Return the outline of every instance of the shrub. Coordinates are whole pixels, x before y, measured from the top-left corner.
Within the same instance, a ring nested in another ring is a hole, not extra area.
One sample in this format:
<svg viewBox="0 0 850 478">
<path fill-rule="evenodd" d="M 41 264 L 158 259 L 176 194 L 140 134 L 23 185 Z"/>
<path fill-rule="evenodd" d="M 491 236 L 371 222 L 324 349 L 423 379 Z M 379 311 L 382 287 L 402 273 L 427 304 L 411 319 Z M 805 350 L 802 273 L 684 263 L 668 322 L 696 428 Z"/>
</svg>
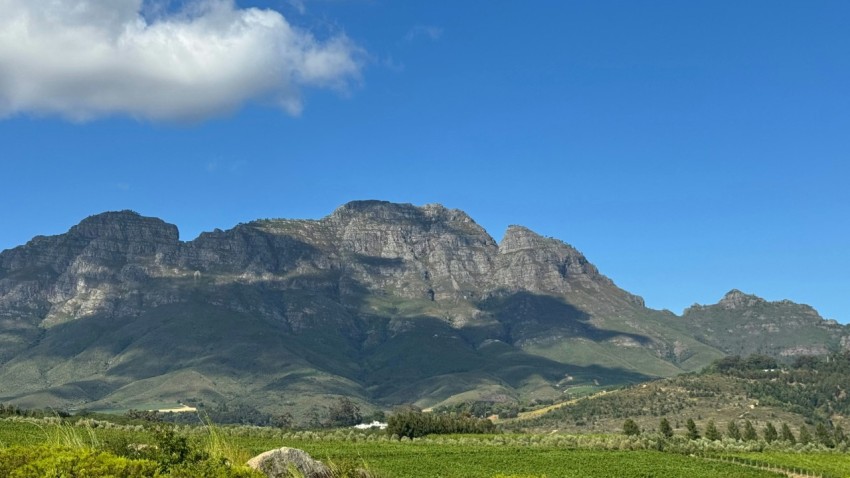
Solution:
<svg viewBox="0 0 850 478">
<path fill-rule="evenodd" d="M 623 431 L 625 435 L 630 436 L 636 436 L 640 434 L 640 429 L 636 422 L 631 419 L 626 419 L 623 425 Z"/>
<path fill-rule="evenodd" d="M 670 439 L 673 435 L 673 430 L 667 418 L 661 418 L 659 425 L 659 432 L 665 437 Z"/>
<path fill-rule="evenodd" d="M 113 455 L 109 453 L 83 448 L 32 447 L 28 448 L 17 447 L 0 451 L 0 476 L 12 478 L 24 478 L 42 476 L 74 477 L 78 476 L 93 477 L 103 477 L 120 476 L 126 478 L 144 478 L 154 476 L 157 470 L 157 464 L 148 460 L 133 460 Z"/>
</svg>

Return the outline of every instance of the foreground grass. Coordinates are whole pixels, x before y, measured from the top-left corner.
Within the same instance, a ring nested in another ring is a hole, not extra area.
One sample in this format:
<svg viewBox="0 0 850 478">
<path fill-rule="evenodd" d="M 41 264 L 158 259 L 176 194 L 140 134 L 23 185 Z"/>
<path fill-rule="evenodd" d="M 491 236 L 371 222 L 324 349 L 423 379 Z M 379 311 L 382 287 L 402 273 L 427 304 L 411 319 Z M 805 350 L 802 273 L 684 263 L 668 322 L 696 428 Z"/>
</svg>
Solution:
<svg viewBox="0 0 850 478">
<path fill-rule="evenodd" d="M 181 434 L 169 427 L 146 429 L 139 427 L 115 427 L 108 423 L 93 423 L 78 425 L 60 422 L 57 418 L 40 420 L 0 420 L 0 477 L 19 478 L 51 477 L 62 478 L 262 478 L 263 475 L 245 467 L 247 452 L 230 446 L 214 428 L 198 429 L 203 432 L 191 435 Z"/>
<path fill-rule="evenodd" d="M 227 461 L 239 465 L 249 457 L 274 448 L 289 446 L 303 449 L 318 459 L 340 465 L 344 468 L 364 467 L 381 477 L 442 477 L 492 478 L 497 476 L 530 478 L 583 477 L 647 477 L 698 478 L 729 477 L 754 478 L 786 476 L 764 470 L 685 454 L 650 450 L 590 449 L 585 444 L 605 437 L 585 437 L 577 440 L 551 443 L 551 437 L 508 435 L 470 437 L 458 436 L 412 441 L 395 441 L 379 435 L 340 431 L 332 433 L 284 433 L 278 430 L 243 427 L 200 428 L 180 429 L 194 447 L 203 450 L 217 461 Z M 73 427 L 53 423 L 0 420 L 0 455 L 16 449 L 18 456 L 32 454 L 43 457 L 50 450 L 73 455 L 72 450 L 85 450 L 86 459 L 93 463 L 108 462 L 109 466 L 133 466 L 120 460 L 114 462 L 99 453 L 118 443 L 150 444 L 154 442 L 151 432 L 143 427 L 112 427 L 100 424 L 94 427 Z M 847 455 L 836 453 L 765 453 L 737 453 L 762 462 L 822 471 L 827 476 L 850 477 L 850 461 Z M 150 463 L 140 463 L 137 476 L 150 476 Z M 91 477 L 109 476 L 90 473 Z"/>
</svg>

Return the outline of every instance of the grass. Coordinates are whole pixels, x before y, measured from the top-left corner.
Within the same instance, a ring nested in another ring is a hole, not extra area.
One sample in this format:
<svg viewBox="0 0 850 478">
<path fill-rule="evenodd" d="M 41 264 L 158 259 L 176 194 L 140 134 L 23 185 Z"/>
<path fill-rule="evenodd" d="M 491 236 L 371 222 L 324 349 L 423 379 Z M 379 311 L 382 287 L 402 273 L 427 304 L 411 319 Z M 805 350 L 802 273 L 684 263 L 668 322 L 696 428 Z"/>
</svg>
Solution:
<svg viewBox="0 0 850 478">
<path fill-rule="evenodd" d="M 340 430 L 318 434 L 313 432 L 286 433 L 280 430 L 254 427 L 221 427 L 210 424 L 204 427 L 178 428 L 178 434 L 188 437 L 193 447 L 209 455 L 213 460 L 239 464 L 260 453 L 283 446 L 303 449 L 335 470 L 338 477 L 354 476 L 354 469 L 368 469 L 371 476 L 392 477 L 492 478 L 496 476 L 529 478 L 580 477 L 723 477 L 762 478 L 782 476 L 765 470 L 679 453 L 664 452 L 645 449 L 623 450 L 624 437 L 615 435 L 464 435 L 436 436 L 421 440 L 391 441 L 381 434 Z M 153 436 L 149 430 L 131 426 L 116 427 L 94 422 L 86 426 L 60 425 L 56 419 L 38 421 L 0 420 L 0 449 L 14 445 L 29 447 L 49 446 L 96 450 L 111 442 L 150 444 Z M 761 463 L 800 468 L 838 477 L 850 477 L 850 455 L 820 452 L 808 453 L 772 452 L 735 454 Z"/>
<path fill-rule="evenodd" d="M 802 469 L 816 473 L 845 478 L 850 476 L 850 455 L 833 453 L 806 453 L 784 452 L 766 452 L 762 453 L 747 453 L 733 454 L 736 456 L 753 460 L 762 463 Z"/>
<path fill-rule="evenodd" d="M 309 442 L 294 441 L 286 444 L 303 449 L 318 459 L 343 460 L 360 460 L 379 472 L 395 477 L 490 478 L 498 474 L 556 477 L 668 477 L 672 478 L 715 477 L 774 477 L 778 475 L 724 463 L 714 463 L 686 456 L 647 451 L 620 452 L 616 451 L 574 450 L 540 447 L 437 444 L 393 443 Z"/>
<path fill-rule="evenodd" d="M 680 374 L 683 370 L 660 358 L 651 351 L 643 347 L 621 347 L 611 343 L 593 341 L 582 339 L 569 339 L 553 344 L 527 346 L 525 350 L 560 362 L 582 366 L 598 365 L 611 368 L 620 368 L 661 377 L 665 377 Z"/>
</svg>

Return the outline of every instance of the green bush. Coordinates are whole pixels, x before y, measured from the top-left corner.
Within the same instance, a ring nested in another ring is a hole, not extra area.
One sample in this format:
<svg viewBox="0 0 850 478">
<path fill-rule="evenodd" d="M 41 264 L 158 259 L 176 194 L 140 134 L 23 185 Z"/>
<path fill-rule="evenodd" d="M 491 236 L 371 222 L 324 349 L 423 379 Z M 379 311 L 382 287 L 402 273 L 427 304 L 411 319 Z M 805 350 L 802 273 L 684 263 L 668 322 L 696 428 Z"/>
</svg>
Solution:
<svg viewBox="0 0 850 478">
<path fill-rule="evenodd" d="M 631 419 L 626 419 L 623 425 L 623 431 L 625 435 L 630 436 L 635 436 L 640 435 L 640 429 L 636 422 Z"/>
<path fill-rule="evenodd" d="M 13 478 L 48 477 L 69 477 L 90 478 L 103 477 L 144 478 L 156 476 L 158 465 L 150 460 L 132 460 L 105 452 L 82 448 L 78 449 L 47 447 L 15 447 L 0 451 L 0 476 Z"/>
</svg>

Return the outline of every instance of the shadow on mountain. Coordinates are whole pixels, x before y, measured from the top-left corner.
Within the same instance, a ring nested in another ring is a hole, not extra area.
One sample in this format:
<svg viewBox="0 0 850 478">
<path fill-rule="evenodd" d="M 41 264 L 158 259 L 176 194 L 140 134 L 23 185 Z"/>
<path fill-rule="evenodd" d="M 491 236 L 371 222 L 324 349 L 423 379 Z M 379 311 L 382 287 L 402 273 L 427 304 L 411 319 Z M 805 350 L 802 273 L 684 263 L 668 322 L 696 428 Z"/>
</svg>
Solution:
<svg viewBox="0 0 850 478">
<path fill-rule="evenodd" d="M 651 377 L 625 370 L 595 366 L 583 367 L 565 364 L 521 350 L 514 342 L 551 333 L 598 340 L 627 335 L 645 344 L 645 337 L 599 329 L 589 323 L 589 316 L 576 307 L 552 297 L 521 292 L 488 299 L 480 307 L 498 320 L 496 328 L 476 331 L 455 328 L 444 319 L 425 315 L 399 317 L 390 313 L 362 314 L 369 289 L 341 271 L 324 271 L 281 280 L 219 283 L 207 277 L 158 279 L 147 282 L 147 290 L 168 291 L 182 300 L 153 307 L 131 298 L 143 312 L 139 316 L 115 318 L 103 314 L 59 324 L 48 330 L 39 343 L 8 365 L 25 367 L 35 380 L 46 373 L 55 386 L 47 391 L 56 397 L 73 401 L 122 400 L 132 392 L 171 397 L 192 397 L 212 387 L 217 395 L 264 401 L 258 406 L 276 406 L 275 401 L 287 395 L 350 395 L 385 404 L 411 402 L 425 396 L 437 401 L 477 388 L 503 393 L 557 386 L 559 382 L 612 384 L 647 380 Z M 377 267 L 393 266 L 392 261 L 376 261 Z M 16 372 L 0 369 L 0 378 Z M 26 394 L 42 393 L 31 387 Z"/>
<path fill-rule="evenodd" d="M 358 263 L 373 269 L 379 270 L 386 268 L 399 268 L 404 266 L 405 264 L 403 259 L 399 257 L 393 258 L 389 258 L 352 253 L 351 258 Z"/>
<path fill-rule="evenodd" d="M 375 398 L 392 403 L 410 402 L 428 396 L 443 400 L 454 394 L 470 390 L 480 384 L 503 387 L 512 390 L 524 388 L 549 387 L 566 380 L 576 383 L 598 383 L 604 385 L 645 381 L 652 377 L 624 369 L 595 366 L 587 367 L 565 364 L 530 353 L 495 338 L 476 344 L 470 341 L 466 331 L 454 328 L 443 320 L 432 317 L 423 316 L 403 319 L 389 319 L 387 326 L 388 332 L 384 341 L 370 349 L 363 365 L 367 375 L 364 385 Z"/>
<path fill-rule="evenodd" d="M 651 339 L 643 335 L 599 328 L 590 323 L 590 315 L 577 307 L 557 297 L 532 293 L 525 291 L 517 292 L 501 292 L 479 303 L 478 307 L 483 311 L 490 313 L 501 325 L 503 330 L 503 340 L 511 344 L 515 344 L 524 340 L 559 335 L 566 337 L 587 339 L 596 342 L 606 341 L 618 337 L 627 337 L 644 346 L 651 343 Z"/>
</svg>

